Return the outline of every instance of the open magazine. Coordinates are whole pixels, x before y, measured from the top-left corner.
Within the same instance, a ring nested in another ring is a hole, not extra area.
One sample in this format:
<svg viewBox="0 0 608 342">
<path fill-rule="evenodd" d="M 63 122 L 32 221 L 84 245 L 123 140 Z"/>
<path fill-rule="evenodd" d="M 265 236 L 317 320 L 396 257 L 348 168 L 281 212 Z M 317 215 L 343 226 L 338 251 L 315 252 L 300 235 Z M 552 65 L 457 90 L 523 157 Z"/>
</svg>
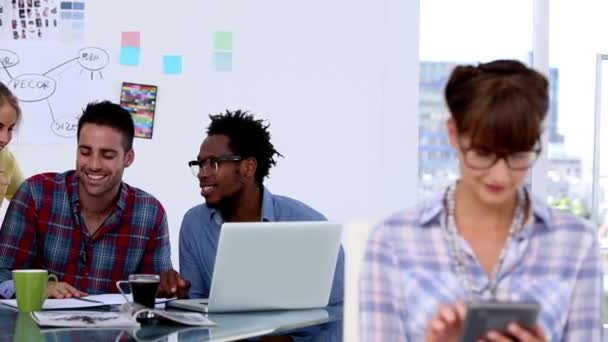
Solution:
<svg viewBox="0 0 608 342">
<path fill-rule="evenodd" d="M 136 303 L 128 303 L 122 305 L 119 311 L 37 311 L 31 313 L 32 318 L 39 326 L 46 327 L 74 327 L 85 328 L 132 327 L 137 327 L 141 325 L 136 318 L 140 317 L 153 317 L 162 322 L 192 326 L 214 326 L 216 324 L 200 313 L 175 311 L 168 311 L 148 308 Z"/>
</svg>

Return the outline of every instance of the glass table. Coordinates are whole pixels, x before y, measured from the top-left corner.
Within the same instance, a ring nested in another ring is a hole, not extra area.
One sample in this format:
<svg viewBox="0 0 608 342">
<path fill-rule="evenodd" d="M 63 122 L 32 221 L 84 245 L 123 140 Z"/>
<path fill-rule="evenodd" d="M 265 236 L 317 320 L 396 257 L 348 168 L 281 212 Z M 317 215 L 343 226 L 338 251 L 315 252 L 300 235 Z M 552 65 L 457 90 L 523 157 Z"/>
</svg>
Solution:
<svg viewBox="0 0 608 342">
<path fill-rule="evenodd" d="M 318 328 L 322 340 L 333 341 L 342 341 L 342 306 L 337 306 L 318 309 L 220 314 L 209 314 L 209 318 L 218 325 L 214 327 L 198 327 L 167 325 L 148 325 L 133 329 L 79 329 L 75 328 L 49 329 L 40 329 L 27 313 L 18 313 L 13 309 L 0 306 L 0 341 L 108 341 L 234 341 L 267 335 L 284 335 L 294 330 L 313 327 Z"/>
</svg>

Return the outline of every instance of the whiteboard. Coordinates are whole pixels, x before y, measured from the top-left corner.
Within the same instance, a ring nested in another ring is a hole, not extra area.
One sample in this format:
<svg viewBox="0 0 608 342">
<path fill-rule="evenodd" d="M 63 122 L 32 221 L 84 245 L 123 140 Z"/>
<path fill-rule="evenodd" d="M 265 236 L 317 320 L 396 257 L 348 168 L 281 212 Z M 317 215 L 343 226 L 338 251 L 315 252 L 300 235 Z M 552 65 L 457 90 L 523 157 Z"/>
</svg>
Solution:
<svg viewBox="0 0 608 342">
<path fill-rule="evenodd" d="M 208 116 L 231 108 L 249 110 L 269 122 L 274 145 L 283 155 L 265 183 L 273 193 L 285 195 L 301 200 L 334 220 L 345 222 L 357 219 L 375 220 L 416 202 L 418 131 L 418 1 L 379 0 L 291 1 L 266 0 L 252 1 L 229 0 L 218 2 L 176 0 L 172 2 L 133 0 L 87 1 L 85 36 L 85 45 L 103 48 L 109 55 L 108 74 L 111 100 L 118 101 L 122 81 L 158 85 L 158 97 L 152 139 L 135 139 L 135 163 L 125 171 L 125 181 L 156 195 L 168 212 L 174 266 L 177 262 L 178 233 L 183 215 L 189 208 L 202 202 L 197 180 L 190 173 L 186 162 L 196 157 L 209 121 Z M 47 171 L 61 171 L 75 167 L 76 142 L 27 144 L 20 140 L 14 140 L 13 148 L 26 175 Z M 213 36 L 216 31 L 233 32 L 232 71 L 216 71 L 213 67 Z M 122 31 L 141 31 L 141 58 L 138 66 L 119 65 Z M 163 74 L 163 55 L 183 55 L 182 75 Z M 43 106 L 40 110 L 26 109 L 24 120 L 40 117 L 48 131 L 49 116 Z M 71 47 L 62 50 L 52 63 L 58 63 L 79 51 Z M 23 54 L 21 60 L 34 64 L 37 57 Z M 49 65 L 27 68 L 36 72 L 48 70 Z M 98 96 L 107 97 L 102 88 Z"/>
<path fill-rule="evenodd" d="M 0 70 L 0 79 L 13 93 L 19 100 L 24 115 L 20 124 L 18 139 L 19 143 L 40 145 L 52 143 L 61 143 L 67 140 L 73 146 L 79 116 L 88 102 L 112 97 L 110 54 L 101 47 L 71 45 L 54 42 L 35 42 L 9 41 L 0 47 L 0 59 L 2 63 Z"/>
</svg>

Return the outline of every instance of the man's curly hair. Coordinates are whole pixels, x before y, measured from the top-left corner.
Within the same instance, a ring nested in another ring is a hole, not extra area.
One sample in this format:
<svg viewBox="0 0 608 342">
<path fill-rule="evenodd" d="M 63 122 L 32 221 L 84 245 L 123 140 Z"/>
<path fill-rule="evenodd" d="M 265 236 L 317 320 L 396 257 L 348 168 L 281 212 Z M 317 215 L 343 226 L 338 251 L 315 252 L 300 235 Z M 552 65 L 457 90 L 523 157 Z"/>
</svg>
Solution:
<svg viewBox="0 0 608 342">
<path fill-rule="evenodd" d="M 244 158 L 254 157 L 257 162 L 257 168 L 255 178 L 257 183 L 261 185 L 265 177 L 268 177 L 270 168 L 276 164 L 275 156 L 283 157 L 274 147 L 270 141 L 271 136 L 268 130 L 269 124 L 265 124 L 263 120 L 254 118 L 254 115 L 246 111 L 237 110 L 232 112 L 226 109 L 226 112 L 215 115 L 210 115 L 211 122 L 207 129 L 207 135 L 225 135 L 229 137 L 229 147 L 235 154 Z"/>
</svg>

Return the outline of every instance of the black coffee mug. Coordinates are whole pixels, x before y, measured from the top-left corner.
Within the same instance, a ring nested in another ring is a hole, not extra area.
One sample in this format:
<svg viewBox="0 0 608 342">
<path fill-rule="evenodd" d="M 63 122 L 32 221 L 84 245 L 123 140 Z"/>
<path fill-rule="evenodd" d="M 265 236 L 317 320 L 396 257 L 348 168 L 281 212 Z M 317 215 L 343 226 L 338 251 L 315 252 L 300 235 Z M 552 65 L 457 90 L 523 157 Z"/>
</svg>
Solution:
<svg viewBox="0 0 608 342">
<path fill-rule="evenodd" d="M 129 303 L 129 300 L 125 292 L 121 287 L 124 284 L 129 284 L 131 292 L 133 297 L 133 301 L 149 308 L 154 308 L 155 304 L 156 296 L 160 282 L 160 276 L 151 274 L 133 274 L 129 276 L 127 281 L 123 280 L 116 282 L 116 287 Z"/>
</svg>

